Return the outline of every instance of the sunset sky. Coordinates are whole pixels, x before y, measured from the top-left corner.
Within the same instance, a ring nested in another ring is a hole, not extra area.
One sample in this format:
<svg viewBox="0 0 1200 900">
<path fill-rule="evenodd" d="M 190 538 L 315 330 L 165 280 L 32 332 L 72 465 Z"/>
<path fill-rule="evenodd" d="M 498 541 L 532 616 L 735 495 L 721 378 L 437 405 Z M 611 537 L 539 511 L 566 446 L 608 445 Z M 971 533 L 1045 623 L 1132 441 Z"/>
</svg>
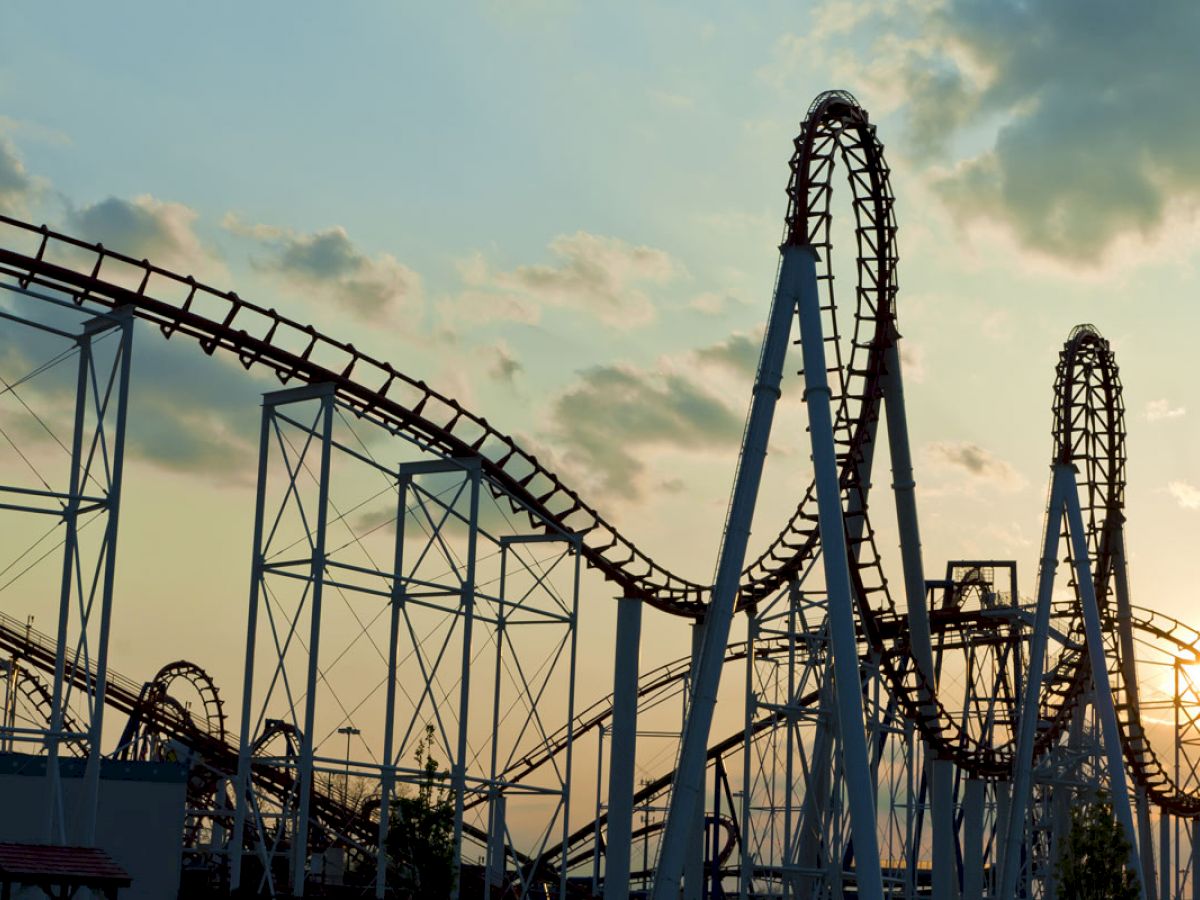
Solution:
<svg viewBox="0 0 1200 900">
<path fill-rule="evenodd" d="M 777 260 L 792 139 L 811 99 L 826 88 L 850 89 L 870 112 L 886 147 L 900 228 L 899 313 L 927 574 L 937 578 L 949 558 L 1017 559 L 1023 594 L 1032 595 L 1049 468 L 1051 389 L 1058 349 L 1074 324 L 1091 321 L 1113 343 L 1125 388 L 1129 454 L 1127 508 L 1134 601 L 1200 625 L 1193 595 L 1200 530 L 1200 399 L 1197 388 L 1200 143 L 1200 5 L 1186 0 L 1133 4 L 1116 0 L 890 0 L 626 5 L 492 0 L 473 4 L 86 4 L 9 3 L 0 30 L 0 210 L 201 278 L 324 330 L 424 379 L 527 444 L 646 551 L 690 579 L 710 581 Z M 143 327 L 138 331 L 112 666 L 139 679 L 180 656 L 202 662 L 232 694 L 240 681 L 260 393 L 276 385 Z M 771 539 L 808 480 L 807 432 L 793 350 L 750 552 Z M 650 612 L 644 658 L 653 665 L 687 651 L 686 625 Z M 580 703 L 610 690 L 610 639 L 583 646 Z M 583 622 L 595 635 L 612 633 L 611 588 L 593 574 L 584 582 Z M 839 246 L 842 298 L 851 298 L 852 249 Z M 881 542 L 899 584 L 895 538 L 883 519 Z M 0 608 L 23 618 L 28 601 L 6 590 Z M 875 487 L 891 483 L 881 463 Z"/>
</svg>

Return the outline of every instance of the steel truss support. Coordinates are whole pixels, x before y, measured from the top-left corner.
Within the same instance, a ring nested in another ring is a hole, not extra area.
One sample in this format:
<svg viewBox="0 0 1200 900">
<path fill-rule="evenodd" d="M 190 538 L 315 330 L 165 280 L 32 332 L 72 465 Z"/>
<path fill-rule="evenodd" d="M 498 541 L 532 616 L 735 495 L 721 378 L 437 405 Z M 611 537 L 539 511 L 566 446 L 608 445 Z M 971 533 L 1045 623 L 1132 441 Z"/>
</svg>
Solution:
<svg viewBox="0 0 1200 900">
<path fill-rule="evenodd" d="M 798 248 L 793 251 L 803 263 L 798 280 L 798 299 L 805 384 L 805 400 L 808 407 L 818 505 L 818 514 L 827 597 L 841 767 L 848 782 L 856 786 L 847 792 L 854 849 L 857 895 L 864 900 L 881 900 L 883 893 L 877 835 L 875 791 L 868 778 L 871 769 L 867 746 L 854 612 L 855 599 L 851 588 L 836 457 L 819 294 L 815 269 L 815 253 L 809 248 Z"/>
<path fill-rule="evenodd" d="M 712 597 L 706 613 L 703 650 L 695 666 L 692 699 L 686 721 L 653 890 L 654 900 L 676 900 L 692 833 L 692 824 L 703 804 L 707 746 L 738 587 L 780 385 L 792 319 L 798 297 L 811 280 L 811 290 L 816 297 L 814 251 L 809 247 L 785 246 L 782 252 L 782 263 L 756 379 L 747 426 L 722 545 Z"/>
<path fill-rule="evenodd" d="M 926 684 L 933 688 L 936 684 L 919 526 L 898 343 L 893 339 L 885 354 L 885 373 L 881 381 L 893 475 L 893 488 L 899 533 L 909 631 L 914 660 Z M 957 893 L 955 828 L 954 768 L 950 761 L 935 758 L 927 748 L 925 753 L 931 790 L 931 814 L 933 830 L 932 900 L 953 900 Z"/>
<path fill-rule="evenodd" d="M 0 510 L 61 520 L 63 528 L 63 552 L 58 594 L 55 664 L 48 725 L 44 728 L 17 727 L 15 721 L 0 719 L 0 745 L 14 749 L 25 743 L 43 744 L 47 753 L 46 805 L 42 815 L 46 842 L 91 845 L 95 842 L 109 646 L 133 338 L 133 317 L 127 307 L 86 319 L 76 334 L 39 320 L 6 313 L 5 318 L 42 337 L 66 343 L 74 349 L 59 353 L 59 361 L 78 353 L 66 490 L 56 490 L 38 473 L 38 488 L 0 484 Z M 84 743 L 87 754 L 81 792 L 76 805 L 70 810 L 64 800 L 59 761 L 63 745 Z M 6 391 L 25 405 L 13 384 L 5 383 Z M 17 680 L 14 666 L 8 671 L 10 691 Z M 52 367 L 47 364 L 27 377 L 34 377 Z M 78 313 L 73 304 L 52 302 Z"/>
<path fill-rule="evenodd" d="M 538 868 L 548 849 L 566 840 L 570 797 L 581 542 L 487 481 L 479 458 L 426 458 L 391 466 L 379 462 L 329 385 L 311 385 L 264 396 L 234 833 L 230 846 L 230 886 L 274 893 L 286 890 L 275 863 L 287 859 L 287 891 L 299 897 L 332 853 L 355 853 L 374 873 L 374 894 L 381 898 L 422 866 L 442 878 L 394 826 L 417 795 L 428 808 L 422 814 L 443 817 L 453 848 L 444 892 L 455 895 L 464 879 L 462 861 L 479 849 L 486 858 L 485 884 L 515 898 L 565 891 L 566 873 Z M 563 747 L 553 764 L 534 774 L 523 769 L 531 752 L 550 743 L 550 721 L 572 723 L 554 737 Z M 263 875 L 248 885 L 242 871 L 247 847 L 255 853 Z M 366 749 L 371 761 L 349 759 L 351 735 Z M 530 837 L 531 809 L 547 817 L 545 827 Z M 378 820 L 362 804 L 377 797 Z"/>
<path fill-rule="evenodd" d="M 641 599 L 621 597 L 618 601 L 617 629 L 614 666 L 614 689 L 609 781 L 604 887 L 604 900 L 627 900 L 629 893 L 630 855 L 632 847 L 634 764 L 636 745 L 639 663 L 642 608 Z"/>
<path fill-rule="evenodd" d="M 332 385 L 312 385 L 265 394 L 263 403 L 253 545 L 237 781 L 237 796 L 230 862 L 230 890 L 240 889 L 247 820 L 252 818 L 258 855 L 263 864 L 263 882 L 272 895 L 281 887 L 274 884 L 274 859 L 281 854 L 284 840 L 289 843 L 288 863 L 291 894 L 303 896 L 307 878 L 309 821 L 314 775 L 314 744 L 322 607 L 327 577 L 326 543 L 335 391 Z M 298 752 L 274 760 L 293 781 L 272 829 L 253 789 L 251 763 L 256 739 L 274 722 L 284 722 L 291 730 L 286 745 L 293 750 L 291 735 L 298 736 Z M 277 655 L 258 722 L 254 722 L 254 680 L 259 619 L 263 610 Z M 281 564 L 272 555 L 272 543 L 286 511 L 293 505 L 304 526 L 303 543 L 307 552 Z M 294 612 L 276 608 L 266 581 L 269 573 L 300 579 L 305 585 Z M 266 520 L 269 465 L 275 445 L 287 473 L 283 497 L 270 521 Z M 298 451 L 284 435 L 288 409 L 293 404 L 303 409 L 315 403 L 316 411 L 306 428 L 300 428 Z M 280 680 L 289 700 L 285 719 L 266 719 L 266 705 Z M 294 642 L 302 648 L 302 692 L 292 685 L 286 663 Z M 304 473 L 316 481 L 315 499 L 305 497 Z M 309 466 L 310 450 L 318 457 L 315 474 Z M 308 613 L 307 642 L 302 638 L 305 607 Z M 296 708 L 303 702 L 302 715 Z"/>
<path fill-rule="evenodd" d="M 999 897 L 1003 900 L 1017 896 L 1021 872 L 1021 859 L 1031 795 L 1032 755 L 1049 632 L 1050 609 L 1062 527 L 1065 517 L 1076 586 L 1079 593 L 1092 679 L 1094 707 L 1099 720 L 1114 811 L 1131 847 L 1130 865 L 1137 875 L 1143 899 L 1147 898 L 1137 834 L 1129 798 L 1117 720 L 1108 672 L 1095 587 L 1091 571 L 1075 470 L 1070 464 L 1058 463 L 1053 468 L 1040 572 L 1037 603 L 1024 696 L 1021 703 L 1013 777 L 1012 803 L 1008 814 Z"/>
</svg>

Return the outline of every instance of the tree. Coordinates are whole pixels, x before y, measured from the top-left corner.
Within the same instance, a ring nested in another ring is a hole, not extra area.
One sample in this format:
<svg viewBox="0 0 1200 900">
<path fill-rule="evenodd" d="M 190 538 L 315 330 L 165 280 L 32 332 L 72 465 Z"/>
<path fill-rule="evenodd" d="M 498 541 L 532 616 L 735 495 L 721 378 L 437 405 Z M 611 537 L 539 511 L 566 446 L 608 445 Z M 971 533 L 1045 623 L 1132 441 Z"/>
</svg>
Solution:
<svg viewBox="0 0 1200 900">
<path fill-rule="evenodd" d="M 442 898 L 451 896 L 454 881 L 453 806 L 449 790 L 443 782 L 446 776 L 439 771 L 440 765 L 431 752 L 434 736 L 434 727 L 427 723 L 424 735 L 416 745 L 414 757 L 421 771 L 415 795 L 403 794 L 398 797 L 388 832 L 387 848 L 393 872 L 389 882 L 395 884 L 401 897 Z"/>
<path fill-rule="evenodd" d="M 1093 802 L 1078 804 L 1072 808 L 1070 830 L 1057 862 L 1056 873 L 1059 900 L 1136 900 L 1141 896 L 1136 875 L 1128 866 L 1131 848 L 1121 826 L 1115 820 L 1111 803 L 1106 794 L 1102 793 Z"/>
</svg>

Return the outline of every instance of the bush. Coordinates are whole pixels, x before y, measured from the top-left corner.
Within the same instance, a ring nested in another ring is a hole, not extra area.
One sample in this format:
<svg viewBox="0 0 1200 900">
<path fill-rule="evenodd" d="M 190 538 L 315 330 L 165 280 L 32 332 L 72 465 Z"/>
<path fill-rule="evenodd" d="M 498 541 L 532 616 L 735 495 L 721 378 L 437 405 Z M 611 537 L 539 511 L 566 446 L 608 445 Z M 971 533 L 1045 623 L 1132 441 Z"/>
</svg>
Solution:
<svg viewBox="0 0 1200 900">
<path fill-rule="evenodd" d="M 1070 831 L 1060 852 L 1056 867 L 1059 900 L 1139 900 L 1140 892 L 1136 874 L 1127 867 L 1131 849 L 1120 824 L 1115 821 L 1111 802 L 1103 792 L 1094 802 L 1077 804 L 1072 810 Z"/>
<path fill-rule="evenodd" d="M 451 896 L 454 881 L 453 806 L 450 792 L 444 784 L 438 761 L 431 755 L 434 733 L 433 725 L 427 723 L 424 735 L 415 749 L 415 759 L 422 772 L 415 795 L 402 795 L 397 798 L 389 827 L 387 846 L 391 868 L 389 883 L 395 885 L 401 897 L 441 898 Z"/>
</svg>

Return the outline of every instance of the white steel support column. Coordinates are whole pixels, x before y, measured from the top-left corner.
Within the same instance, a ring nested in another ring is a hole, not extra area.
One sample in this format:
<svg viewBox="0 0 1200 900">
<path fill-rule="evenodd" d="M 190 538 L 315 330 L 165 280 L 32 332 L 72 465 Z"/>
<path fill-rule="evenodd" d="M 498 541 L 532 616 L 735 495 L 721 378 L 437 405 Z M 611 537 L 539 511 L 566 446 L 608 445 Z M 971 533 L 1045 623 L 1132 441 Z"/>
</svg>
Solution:
<svg viewBox="0 0 1200 900">
<path fill-rule="evenodd" d="M 495 896 L 502 892 L 507 863 L 506 824 L 506 801 L 498 782 L 498 763 L 499 741 L 493 739 L 491 746 L 489 769 L 488 829 L 489 837 L 486 860 L 484 897 L 491 900 L 494 886 L 500 889 Z M 501 701 L 507 609 L 503 603 L 497 606 L 495 626 L 496 655 L 493 679 L 492 734 L 499 735 L 501 723 Z M 499 598 L 507 599 L 506 589 L 510 544 L 501 543 Z"/>
<path fill-rule="evenodd" d="M 1190 833 L 1192 837 L 1192 900 L 1200 900 L 1200 820 L 1192 819 Z"/>
<path fill-rule="evenodd" d="M 602 840 L 601 825 L 604 770 L 604 738 L 607 728 L 602 723 L 597 730 L 597 760 L 595 806 L 593 825 L 593 843 L 591 888 L 593 895 L 600 895 L 601 869 L 601 855 L 607 851 Z"/>
<path fill-rule="evenodd" d="M 67 493 L 18 492 L 57 498 L 60 507 L 54 511 L 64 522 L 63 560 L 49 729 L 44 738 L 47 754 L 47 802 L 44 836 L 49 843 L 94 844 L 99 793 L 104 701 L 108 678 L 107 664 L 115 570 L 134 321 L 129 308 L 120 308 L 87 321 L 74 341 L 80 350 Z M 87 734 L 88 753 L 76 818 L 68 823 L 59 770 L 59 747 L 63 739 L 68 687 L 66 668 L 72 610 L 78 619 L 79 634 L 86 637 L 94 614 L 100 623 L 93 642 L 83 637 L 72 663 L 76 670 L 94 670 L 96 680 L 83 688 L 88 704 Z M 104 509 L 104 530 L 96 563 L 80 559 L 78 515 L 97 508 Z M 94 346 L 97 338 L 112 330 L 118 335 L 111 368 L 98 369 Z M 37 508 L 4 504 L 7 509 L 51 513 Z M 101 490 L 87 497 L 89 480 Z M 71 335 L 46 327 L 42 329 L 67 338 Z"/>
<path fill-rule="evenodd" d="M 1137 842 L 1136 849 L 1140 856 L 1143 874 L 1147 880 L 1144 886 L 1146 896 L 1153 898 L 1157 893 L 1154 881 L 1155 875 L 1155 860 L 1153 828 L 1151 822 L 1149 801 L 1144 788 L 1137 786 L 1134 791 L 1134 809 L 1137 825 Z"/>
<path fill-rule="evenodd" d="M 752 749 L 755 702 L 754 677 L 755 655 L 759 624 L 756 609 L 747 609 L 747 638 L 744 695 L 744 724 L 742 790 L 740 817 L 740 827 L 742 842 L 739 858 L 739 897 L 749 898 L 753 883 L 753 869 L 754 861 L 750 842 L 752 789 Z"/>
<path fill-rule="evenodd" d="M 63 694 L 74 569 L 77 544 L 80 475 L 82 468 L 82 447 L 88 391 L 88 373 L 91 349 L 90 337 L 86 332 L 79 337 L 80 357 L 77 380 L 68 492 L 62 515 L 65 529 L 63 561 L 56 641 L 56 653 L 49 732 L 46 739 L 47 757 L 48 803 L 46 822 L 46 842 L 67 844 L 65 813 L 60 776 L 58 751 L 64 721 Z"/>
<path fill-rule="evenodd" d="M 881 381 L 893 475 L 893 491 L 896 509 L 907 609 L 907 618 L 914 662 L 931 691 L 936 690 L 936 685 L 918 516 L 904 396 L 900 355 L 895 338 L 885 353 L 885 374 Z M 936 758 L 933 747 L 926 744 L 926 758 L 930 779 L 931 798 L 930 809 L 933 838 L 932 851 L 932 900 L 953 900 L 957 893 L 955 838 L 954 770 L 951 761 Z"/>
<path fill-rule="evenodd" d="M 1161 900 L 1173 900 L 1173 883 L 1171 843 L 1172 838 L 1170 815 L 1164 811 L 1160 811 L 1159 828 L 1159 857 L 1160 867 L 1159 876 L 1160 894 Z"/>
<path fill-rule="evenodd" d="M 575 685 L 577 669 L 578 639 L 578 609 L 583 560 L 581 535 L 571 533 L 569 537 L 572 547 L 574 567 L 572 583 L 572 599 L 569 626 L 571 631 L 570 638 L 568 681 L 570 686 L 567 707 L 567 746 L 564 764 L 561 835 L 563 860 L 566 860 L 570 830 L 570 817 L 571 783 L 574 759 Z M 559 900 L 565 900 L 567 894 L 568 870 L 565 864 L 560 867 Z"/>
<path fill-rule="evenodd" d="M 984 803 L 986 786 L 985 782 L 969 777 L 965 783 L 963 803 L 963 844 L 962 848 L 963 868 L 962 897 L 967 898 L 981 898 L 983 894 L 984 847 L 983 836 Z"/>
<path fill-rule="evenodd" d="M 460 598 L 460 606 L 463 612 L 463 632 L 457 750 L 452 770 L 452 785 L 454 792 L 453 855 L 453 881 L 452 900 L 457 900 L 460 895 L 462 844 L 468 756 L 467 730 L 470 701 L 470 675 L 475 597 L 475 576 L 481 471 L 479 459 L 463 460 L 470 482 L 469 519 L 469 536 L 465 572 Z"/>
<path fill-rule="evenodd" d="M 1007 828 L 1010 821 L 1013 791 L 1012 781 L 998 781 L 993 784 L 995 804 L 995 819 L 994 832 L 996 847 L 995 857 L 999 869 L 1003 869 L 1007 855 Z M 990 879 L 985 876 L 985 880 L 994 892 L 992 896 L 998 899 L 1004 896 L 1000 891 L 1004 872 L 997 872 L 994 866 Z"/>
<path fill-rule="evenodd" d="M 403 576 L 405 528 L 407 517 L 408 490 L 412 475 L 402 472 L 397 477 L 398 496 L 391 593 L 389 600 L 389 635 L 383 757 L 377 851 L 375 897 L 380 900 L 385 896 L 389 863 L 387 848 L 391 819 L 391 799 L 395 789 L 396 769 L 394 754 L 396 687 L 401 612 L 406 599 L 405 581 Z"/>
<path fill-rule="evenodd" d="M 246 821 L 250 803 L 252 739 L 251 731 L 254 663 L 260 593 L 263 572 L 261 550 L 263 539 L 265 498 L 269 452 L 271 410 L 264 404 L 261 420 L 258 469 L 251 567 L 251 584 L 249 594 L 242 701 L 239 734 L 239 751 L 233 836 L 230 845 L 229 879 L 231 892 L 235 892 L 241 887 L 241 869 Z"/>
<path fill-rule="evenodd" d="M 674 781 L 653 892 L 654 900 L 676 900 L 692 823 L 703 796 L 707 746 L 733 613 L 776 402 L 778 398 L 793 313 L 802 284 L 810 280 L 815 297 L 814 252 L 810 247 L 784 247 L 779 280 L 759 363 L 754 391 L 711 601 L 705 619 L 704 651 L 695 668 L 693 698 L 683 736 L 678 768 Z"/>
<path fill-rule="evenodd" d="M 1025 690 L 1019 710 L 1016 751 L 1014 755 L 1011 800 L 1007 816 L 998 818 L 999 826 L 1005 829 L 1000 858 L 1001 870 L 999 898 L 1014 898 L 1020 874 L 1020 861 L 1027 816 L 1027 806 L 1031 791 L 1033 747 L 1038 721 L 1038 712 L 1049 632 L 1050 609 L 1058 560 L 1058 550 L 1064 499 L 1069 486 L 1070 470 L 1056 465 L 1052 477 L 1039 574 L 1037 604 L 1026 673 Z M 1086 567 L 1088 557 L 1085 551 L 1084 562 Z"/>
<path fill-rule="evenodd" d="M 607 830 L 605 857 L 604 900 L 628 900 L 634 789 L 634 765 L 636 746 L 638 689 L 642 603 L 639 598 L 618 598 L 614 670 L 613 705 L 609 776 Z"/>
<path fill-rule="evenodd" d="M 832 859 L 834 852 L 830 850 L 830 842 L 823 833 L 833 792 L 832 759 L 834 748 L 834 693 L 832 677 L 826 672 L 820 689 L 813 741 L 809 759 L 809 775 L 799 817 L 794 864 L 799 870 L 791 875 L 784 873 L 784 883 L 789 886 L 795 896 L 806 896 L 815 892 L 820 884 L 819 870 L 825 868 L 826 858 Z M 801 894 L 801 886 L 807 887 Z"/>
<path fill-rule="evenodd" d="M 316 521 L 310 572 L 311 585 L 310 629 L 307 658 L 305 709 L 297 776 L 300 780 L 298 808 L 292 848 L 292 893 L 298 897 L 303 897 L 307 871 L 309 818 L 314 775 L 314 733 L 316 725 L 316 696 L 318 687 L 322 605 L 326 558 L 325 554 L 334 402 L 331 390 L 321 398 L 321 438 Z"/>
<path fill-rule="evenodd" d="M 862 900 L 880 900 L 883 896 L 877 833 L 875 791 L 868 778 L 871 770 L 865 733 L 864 714 L 856 630 L 833 431 L 833 422 L 814 251 L 810 248 L 797 248 L 804 263 L 800 281 L 799 311 L 805 383 L 804 395 L 808 408 L 818 506 L 818 520 L 826 585 L 838 729 L 843 774 L 848 784 L 854 784 L 856 789 L 847 791 L 855 860 L 857 895 Z"/>
<path fill-rule="evenodd" d="M 1094 687 L 1095 707 L 1101 726 L 1109 773 L 1111 797 L 1116 818 L 1123 828 L 1131 848 L 1136 848 L 1136 836 L 1125 774 L 1118 724 L 1107 667 L 1097 598 L 1089 567 L 1089 556 L 1074 469 L 1060 463 L 1056 468 L 1056 479 L 1060 470 L 1068 486 L 1065 501 L 1077 585 L 1081 595 L 1084 624 Z M 1130 862 L 1137 875 L 1143 899 L 1147 900 L 1146 887 L 1139 854 L 1133 849 Z"/>
<path fill-rule="evenodd" d="M 691 823 L 691 829 L 684 863 L 682 900 L 701 900 L 704 887 L 704 870 L 705 840 L 704 819 L 706 814 L 705 803 L 705 795 L 702 789 L 697 807 Z M 702 620 L 692 624 L 692 669 L 685 700 L 690 696 L 690 690 L 694 682 L 695 672 L 704 647 L 704 626 Z M 687 711 L 685 708 L 685 724 Z"/>
<path fill-rule="evenodd" d="M 90 322 L 87 331 L 100 332 L 115 327 L 119 329 L 120 359 L 117 377 L 117 407 L 112 449 L 111 471 L 107 496 L 106 533 L 104 539 L 104 570 L 100 600 L 100 624 L 95 666 L 96 676 L 89 732 L 89 750 L 84 777 L 83 792 L 84 801 L 79 839 L 87 845 L 94 844 L 100 791 L 100 770 L 103 717 L 108 677 L 107 666 L 117 548 L 117 540 L 130 374 L 133 325 L 132 312 L 127 308 L 123 308 L 110 315 Z"/>
</svg>

